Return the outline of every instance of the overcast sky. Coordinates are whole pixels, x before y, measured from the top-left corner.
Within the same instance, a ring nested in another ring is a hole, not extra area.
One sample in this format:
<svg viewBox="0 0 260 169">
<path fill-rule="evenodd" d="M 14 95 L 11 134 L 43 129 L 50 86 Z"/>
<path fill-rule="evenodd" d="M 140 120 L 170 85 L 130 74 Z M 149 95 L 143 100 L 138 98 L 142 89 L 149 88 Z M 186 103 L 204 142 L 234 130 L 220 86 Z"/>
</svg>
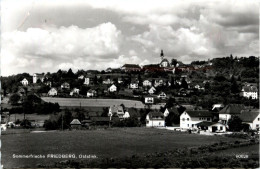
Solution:
<svg viewBox="0 0 260 169">
<path fill-rule="evenodd" d="M 1 74 L 5 76 L 18 73 L 55 72 L 59 69 L 67 70 L 71 67 L 75 73 L 78 69 L 93 69 L 102 70 L 110 67 L 114 68 L 119 67 L 126 63 L 133 64 L 140 64 L 159 63 L 160 50 L 163 49 L 165 54 L 168 59 L 174 58 L 186 63 L 196 60 L 205 60 L 209 58 L 229 56 L 232 52 L 233 56 L 248 56 L 252 55 L 259 56 L 259 1 L 241 1 L 237 0 L 225 1 L 193 1 L 183 0 L 179 1 L 165 0 L 25 0 L 2 0 L 1 9 L 1 21 Z"/>
</svg>

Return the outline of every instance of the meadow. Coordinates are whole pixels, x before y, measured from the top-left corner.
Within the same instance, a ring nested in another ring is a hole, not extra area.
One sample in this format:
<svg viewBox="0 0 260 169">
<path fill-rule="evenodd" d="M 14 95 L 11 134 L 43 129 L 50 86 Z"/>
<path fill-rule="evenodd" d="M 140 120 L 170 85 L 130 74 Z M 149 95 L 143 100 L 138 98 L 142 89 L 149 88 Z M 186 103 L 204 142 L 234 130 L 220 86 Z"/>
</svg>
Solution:
<svg viewBox="0 0 260 169">
<path fill-rule="evenodd" d="M 51 165 L 55 162 L 66 160 L 67 159 L 53 159 L 49 158 L 41 159 L 26 159 L 12 158 L 13 154 L 20 155 L 27 155 L 32 154 L 36 155 L 59 154 L 75 154 L 77 158 L 78 154 L 89 155 L 95 155 L 98 159 L 113 158 L 121 158 L 130 157 L 134 155 L 144 156 L 151 153 L 162 153 L 168 151 L 173 151 L 177 148 L 197 147 L 205 145 L 209 145 L 223 141 L 228 142 L 233 142 L 239 139 L 235 138 L 230 138 L 222 136 L 205 136 L 174 131 L 151 128 L 108 128 L 110 129 L 90 130 L 57 131 L 36 133 L 11 134 L 3 135 L 1 136 L 2 144 L 2 162 L 4 166 L 8 168 L 19 167 L 35 167 L 40 165 L 38 164 L 43 164 L 46 166 Z M 83 159 L 74 159 L 78 161 Z"/>
</svg>

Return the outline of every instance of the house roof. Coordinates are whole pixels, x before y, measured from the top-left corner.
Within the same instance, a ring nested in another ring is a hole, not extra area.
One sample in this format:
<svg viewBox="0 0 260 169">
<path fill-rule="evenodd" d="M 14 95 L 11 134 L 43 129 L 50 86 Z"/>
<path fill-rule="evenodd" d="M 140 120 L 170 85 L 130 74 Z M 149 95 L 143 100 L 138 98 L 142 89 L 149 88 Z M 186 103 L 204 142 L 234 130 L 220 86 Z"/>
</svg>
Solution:
<svg viewBox="0 0 260 169">
<path fill-rule="evenodd" d="M 140 68 L 138 69 L 142 68 L 138 65 L 136 64 L 125 64 L 121 67 L 132 68 Z"/>
<path fill-rule="evenodd" d="M 243 86 L 242 91 L 247 92 L 258 92 L 258 90 L 256 86 Z"/>
<path fill-rule="evenodd" d="M 212 113 L 207 110 L 188 110 L 186 111 L 190 116 L 191 117 L 211 117 L 212 115 Z"/>
<path fill-rule="evenodd" d="M 81 125 L 80 121 L 77 119 L 73 119 L 71 123 L 69 124 L 74 125 Z"/>
<path fill-rule="evenodd" d="M 112 105 L 114 106 L 110 106 L 110 111 L 111 109 L 112 114 L 120 112 L 124 114 L 123 107 L 119 105 Z"/>
<path fill-rule="evenodd" d="M 158 119 L 159 118 L 164 119 L 164 117 L 163 113 L 157 110 L 158 111 L 154 110 L 152 111 L 151 111 L 148 113 L 149 119 Z"/>
<path fill-rule="evenodd" d="M 230 104 L 226 106 L 218 112 L 220 113 L 218 114 L 240 114 L 241 110 L 245 109 L 245 106 L 242 104 Z"/>
<path fill-rule="evenodd" d="M 242 110 L 240 116 L 239 114 L 240 119 L 244 122 L 253 122 L 258 115 L 259 115 L 259 109 L 256 109 L 252 110 Z"/>
</svg>

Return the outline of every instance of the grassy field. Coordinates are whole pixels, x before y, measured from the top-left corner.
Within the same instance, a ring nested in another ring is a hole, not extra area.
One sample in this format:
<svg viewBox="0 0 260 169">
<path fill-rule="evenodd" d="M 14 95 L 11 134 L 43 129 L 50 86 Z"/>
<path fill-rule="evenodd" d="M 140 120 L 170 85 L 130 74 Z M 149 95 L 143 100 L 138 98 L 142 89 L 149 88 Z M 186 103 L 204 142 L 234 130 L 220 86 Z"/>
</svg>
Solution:
<svg viewBox="0 0 260 169">
<path fill-rule="evenodd" d="M 86 107 L 108 107 L 112 105 L 117 105 L 124 104 L 126 107 L 131 108 L 143 108 L 146 106 L 140 101 L 131 100 L 121 99 L 93 99 L 75 98 L 63 98 L 45 97 L 41 97 L 42 100 L 46 102 L 57 103 L 62 107 L 81 107 L 79 106 Z M 154 105 L 150 108 L 155 109 L 159 109 L 160 107 L 160 105 Z"/>
<path fill-rule="evenodd" d="M 112 129 L 101 130 L 61 131 L 38 133 L 31 133 L 7 135 L 1 135 L 2 145 L 2 160 L 4 167 L 10 168 L 15 167 L 36 167 L 37 164 L 44 164 L 46 165 L 54 163 L 56 161 L 62 161 L 66 159 L 13 159 L 12 154 L 21 155 L 26 155 L 33 154 L 37 155 L 41 154 L 47 156 L 47 154 L 75 154 L 76 156 L 80 154 L 95 155 L 99 158 L 123 157 L 135 155 L 143 155 L 158 152 L 164 152 L 178 148 L 193 147 L 209 144 L 211 144 L 222 141 L 233 141 L 237 139 L 220 136 L 204 136 L 171 131 L 151 128 L 110 128 Z"/>
</svg>

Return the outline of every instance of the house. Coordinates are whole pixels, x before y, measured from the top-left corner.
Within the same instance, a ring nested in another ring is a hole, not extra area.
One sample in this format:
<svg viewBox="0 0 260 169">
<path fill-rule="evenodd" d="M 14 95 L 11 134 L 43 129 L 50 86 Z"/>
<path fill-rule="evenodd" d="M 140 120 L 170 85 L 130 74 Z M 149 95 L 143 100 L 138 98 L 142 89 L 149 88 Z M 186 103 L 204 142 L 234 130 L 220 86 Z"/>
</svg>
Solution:
<svg viewBox="0 0 260 169">
<path fill-rule="evenodd" d="M 96 97 L 97 95 L 97 91 L 93 89 L 89 89 L 87 92 L 87 97 Z"/>
<path fill-rule="evenodd" d="M 128 108 L 127 110 L 126 108 L 125 115 L 124 113 L 123 118 L 136 117 L 139 121 L 141 117 L 141 116 L 139 112 L 138 113 L 138 109 L 134 108 Z"/>
<path fill-rule="evenodd" d="M 58 92 L 59 91 L 55 88 L 51 88 L 48 92 L 48 96 L 56 96 Z"/>
<path fill-rule="evenodd" d="M 73 88 L 70 93 L 71 96 L 76 95 L 80 94 L 79 93 L 79 89 L 77 88 Z"/>
<path fill-rule="evenodd" d="M 154 102 L 154 98 L 150 96 L 146 96 L 145 99 L 145 104 L 153 104 Z"/>
<path fill-rule="evenodd" d="M 158 110 L 154 110 L 154 111 L 149 112 L 146 117 L 146 127 L 165 127 L 165 121 L 163 113 Z"/>
<path fill-rule="evenodd" d="M 124 82 L 122 78 L 120 76 L 118 79 L 118 83 L 120 84 Z"/>
<path fill-rule="evenodd" d="M 144 87 L 148 86 L 152 86 L 152 82 L 149 80 L 144 80 L 143 82 L 143 86 L 146 86 Z"/>
<path fill-rule="evenodd" d="M 111 85 L 108 89 L 109 92 L 116 92 L 117 91 L 117 87 L 113 84 L 114 85 Z"/>
<path fill-rule="evenodd" d="M 148 91 L 149 94 L 154 94 L 156 91 L 156 89 L 152 86 Z"/>
<path fill-rule="evenodd" d="M 164 111 L 163 115 L 165 116 L 163 117 L 167 117 L 169 114 L 169 110 L 166 108 Z"/>
<path fill-rule="evenodd" d="M 257 99 L 258 97 L 258 90 L 256 86 L 250 85 L 246 85 L 248 86 L 243 86 L 241 91 L 241 95 L 244 97 L 248 98 L 249 100 L 249 98 L 253 99 Z"/>
<path fill-rule="evenodd" d="M 166 94 L 163 92 L 161 92 L 157 97 L 161 99 L 166 99 Z"/>
<path fill-rule="evenodd" d="M 212 113 L 207 110 L 185 110 L 180 116 L 180 128 L 188 129 L 189 128 L 194 128 L 196 124 L 201 122 L 203 121 L 212 122 L 213 115 L 212 114 Z"/>
<path fill-rule="evenodd" d="M 164 85 L 164 80 L 162 79 L 154 79 L 154 85 L 155 87 Z"/>
<path fill-rule="evenodd" d="M 33 83 L 37 83 L 37 82 L 39 79 L 42 83 L 44 80 L 44 73 L 40 74 L 38 73 L 34 73 L 33 76 Z"/>
<path fill-rule="evenodd" d="M 122 106 L 120 105 L 112 105 L 114 106 L 110 106 L 109 110 L 108 115 L 110 118 L 110 120 L 112 116 L 118 116 L 121 120 L 123 118 L 124 114 L 125 114 Z"/>
<path fill-rule="evenodd" d="M 88 77 L 86 77 L 84 83 L 86 85 L 90 85 L 90 78 Z"/>
<path fill-rule="evenodd" d="M 77 119 L 73 119 L 71 123 L 70 124 L 71 128 L 74 129 L 81 129 L 81 122 Z"/>
<path fill-rule="evenodd" d="M 259 109 L 256 109 L 252 110 L 242 110 L 239 116 L 239 117 L 242 121 L 242 123 L 244 123 L 249 124 L 251 129 L 254 130 L 259 130 L 260 122 L 260 116 Z"/>
<path fill-rule="evenodd" d="M 102 83 L 105 84 L 113 84 L 113 80 L 112 80 L 109 78 L 108 77 L 105 81 L 104 79 Z"/>
<path fill-rule="evenodd" d="M 130 82 L 129 88 L 134 89 L 138 89 L 138 83 L 140 82 L 136 81 L 131 81 L 131 84 Z"/>
<path fill-rule="evenodd" d="M 79 74 L 78 79 L 84 79 L 84 75 L 80 75 Z"/>
<path fill-rule="evenodd" d="M 204 130 L 210 132 L 226 132 L 226 130 L 227 130 L 225 125 L 221 123 L 215 122 L 202 121 L 202 122 L 196 124 L 196 127 L 199 129 Z"/>
<path fill-rule="evenodd" d="M 66 82 L 64 82 L 63 84 L 62 82 L 61 89 L 70 89 L 70 84 Z"/>
<path fill-rule="evenodd" d="M 25 77 L 21 82 L 23 86 L 28 86 L 29 83 L 27 79 Z"/>
<path fill-rule="evenodd" d="M 212 111 L 214 111 L 217 110 L 215 111 L 219 110 L 220 111 L 223 107 L 224 109 L 224 104 L 220 104 L 222 103 L 218 104 L 213 104 L 212 109 Z"/>
<path fill-rule="evenodd" d="M 242 109 L 243 111 L 245 108 L 246 107 L 242 104 L 228 104 L 228 105 L 224 107 L 224 108 L 219 111 L 219 119 L 221 123 L 226 124 L 227 124 L 228 120 L 232 118 L 230 117 L 233 115 L 240 115 Z"/>
<path fill-rule="evenodd" d="M 170 65 L 169 61 L 165 58 L 164 59 L 164 54 L 162 49 L 161 51 L 161 55 L 160 53 L 161 61 L 159 65 L 161 67 L 165 67 L 163 68 L 167 67 L 170 67 Z"/>
<path fill-rule="evenodd" d="M 136 71 L 141 71 L 141 67 L 139 65 L 133 64 L 126 64 L 121 67 L 121 71 L 127 72 Z"/>
<path fill-rule="evenodd" d="M 22 87 L 19 87 L 17 93 L 20 97 L 21 95 L 21 97 L 26 95 L 27 93 L 26 89 Z"/>
</svg>

